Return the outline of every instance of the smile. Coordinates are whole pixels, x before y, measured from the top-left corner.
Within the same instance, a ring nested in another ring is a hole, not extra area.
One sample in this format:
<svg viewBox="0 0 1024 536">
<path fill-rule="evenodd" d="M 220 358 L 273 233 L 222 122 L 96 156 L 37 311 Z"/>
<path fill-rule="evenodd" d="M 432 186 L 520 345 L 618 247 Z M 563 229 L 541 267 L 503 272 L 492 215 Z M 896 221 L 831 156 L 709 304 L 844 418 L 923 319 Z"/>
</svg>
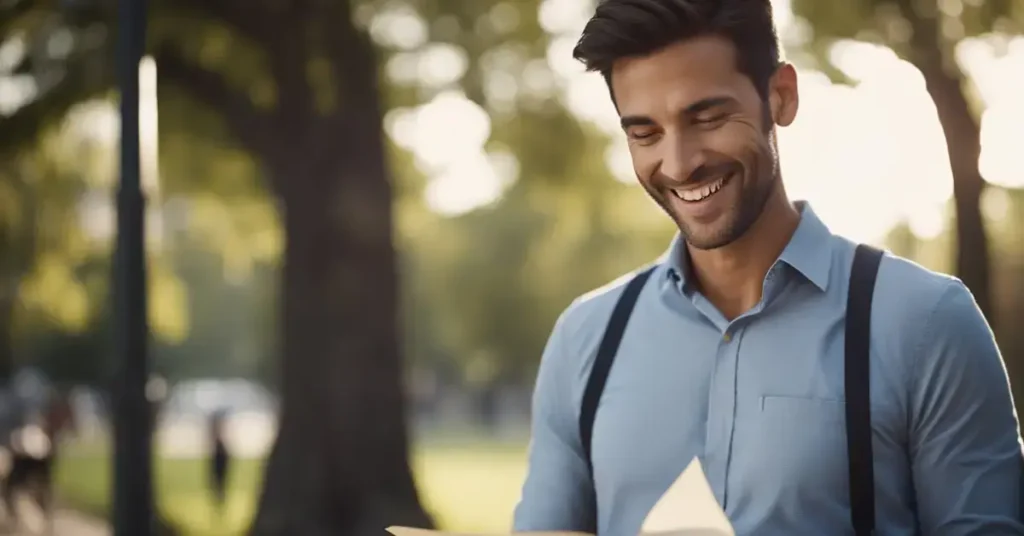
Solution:
<svg viewBox="0 0 1024 536">
<path fill-rule="evenodd" d="M 719 178 L 715 181 L 698 187 L 688 188 L 674 188 L 671 190 L 676 197 L 686 202 L 700 202 L 710 197 L 721 190 L 731 179 L 732 175 Z"/>
</svg>

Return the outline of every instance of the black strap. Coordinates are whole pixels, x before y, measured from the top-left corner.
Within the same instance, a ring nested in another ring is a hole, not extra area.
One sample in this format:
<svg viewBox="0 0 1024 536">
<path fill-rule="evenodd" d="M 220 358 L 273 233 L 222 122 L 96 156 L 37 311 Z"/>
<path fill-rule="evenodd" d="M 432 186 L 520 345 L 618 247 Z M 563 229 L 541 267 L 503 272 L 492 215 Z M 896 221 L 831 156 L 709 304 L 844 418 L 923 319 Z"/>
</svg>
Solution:
<svg viewBox="0 0 1024 536">
<path fill-rule="evenodd" d="M 872 439 L 870 405 L 870 329 L 873 294 L 878 271 L 883 252 L 866 245 L 857 245 L 850 276 L 846 316 L 845 351 L 845 384 L 847 439 L 849 458 L 849 480 L 852 523 L 857 536 L 874 535 L 875 511 Z M 579 420 L 579 431 L 584 456 L 593 482 L 593 469 L 591 453 L 592 434 L 597 408 L 624 332 L 639 295 L 654 267 L 650 267 L 639 273 L 629 282 L 618 299 L 601 341 L 584 393 Z M 596 531 L 596 496 L 594 506 Z"/>
<path fill-rule="evenodd" d="M 849 487 L 852 523 L 856 536 L 868 536 L 874 534 L 875 524 L 875 508 L 870 393 L 870 331 L 872 300 L 879 266 L 883 255 L 881 251 L 866 245 L 857 245 L 850 276 L 845 324 L 845 392 L 846 428 L 849 464 Z"/>
<path fill-rule="evenodd" d="M 579 430 L 583 453 L 591 475 L 593 471 L 591 452 L 592 433 L 597 409 L 608 377 L 630 317 L 641 292 L 655 266 L 651 266 L 637 273 L 626 286 L 617 301 L 600 343 L 584 392 L 579 420 Z"/>
</svg>

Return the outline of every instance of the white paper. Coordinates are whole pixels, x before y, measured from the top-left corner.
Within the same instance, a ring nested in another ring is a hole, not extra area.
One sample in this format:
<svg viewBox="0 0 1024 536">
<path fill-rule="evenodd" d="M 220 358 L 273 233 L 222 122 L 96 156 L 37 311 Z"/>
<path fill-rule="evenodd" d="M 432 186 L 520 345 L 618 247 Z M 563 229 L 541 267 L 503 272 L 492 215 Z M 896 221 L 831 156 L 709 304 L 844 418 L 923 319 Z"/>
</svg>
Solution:
<svg viewBox="0 0 1024 536">
<path fill-rule="evenodd" d="M 479 535 L 429 530 L 404 527 L 393 527 L 385 529 L 395 536 L 479 536 Z M 571 532 L 546 531 L 542 532 L 516 533 L 519 534 L 527 534 L 530 536 L 590 536 L 585 533 Z"/>
<path fill-rule="evenodd" d="M 716 500 L 704 473 L 699 459 L 694 458 L 647 515 L 642 527 L 642 535 L 651 536 L 658 534 L 670 535 L 714 536 L 734 536 L 734 532 L 727 517 Z"/>
<path fill-rule="evenodd" d="M 727 517 L 715 498 L 698 459 L 694 458 L 651 510 L 643 523 L 640 536 L 736 536 Z M 395 536 L 483 536 L 468 534 L 393 526 L 385 529 Z M 528 532 L 529 536 L 588 536 L 582 533 L 571 532 Z"/>
</svg>

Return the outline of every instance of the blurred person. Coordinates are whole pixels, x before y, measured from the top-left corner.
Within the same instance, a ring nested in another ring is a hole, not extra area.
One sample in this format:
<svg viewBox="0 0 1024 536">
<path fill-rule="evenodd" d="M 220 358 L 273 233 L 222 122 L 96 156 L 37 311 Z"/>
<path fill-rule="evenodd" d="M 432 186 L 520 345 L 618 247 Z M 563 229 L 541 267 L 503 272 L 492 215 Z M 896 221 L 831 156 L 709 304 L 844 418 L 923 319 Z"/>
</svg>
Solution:
<svg viewBox="0 0 1024 536">
<path fill-rule="evenodd" d="M 225 410 L 219 410 L 212 413 L 209 419 L 209 439 L 208 443 L 210 448 L 209 465 L 210 488 L 213 496 L 215 511 L 218 521 L 222 521 L 226 502 L 226 491 L 230 465 L 230 455 L 226 442 L 226 432 L 225 427 L 227 415 Z"/>
<path fill-rule="evenodd" d="M 169 387 L 166 379 L 161 376 L 153 373 L 147 381 L 145 389 L 146 397 L 149 404 L 149 419 L 148 423 L 151 435 L 156 433 L 159 427 L 161 414 L 169 396 Z"/>
<path fill-rule="evenodd" d="M 713 492 L 739 535 L 840 534 L 931 535 L 1024 534 L 1020 518 L 1022 460 L 1017 421 L 1002 358 L 972 295 L 960 281 L 832 234 L 807 203 L 789 201 L 781 173 L 776 129 L 792 124 L 800 104 L 796 70 L 782 60 L 768 0 L 602 0 L 580 36 L 573 56 L 604 77 L 624 129 L 638 182 L 680 230 L 664 256 L 649 267 L 575 300 L 559 317 L 543 354 L 534 393 L 529 469 L 514 520 L 515 531 L 574 530 L 610 535 L 637 534 L 647 513 L 693 457 L 700 459 Z"/>
<path fill-rule="evenodd" d="M 46 523 L 51 521 L 54 488 L 53 475 L 54 468 L 58 461 L 59 446 L 63 435 L 75 427 L 73 410 L 69 398 L 62 393 L 55 391 L 47 397 L 42 407 L 26 403 L 19 408 L 20 419 L 11 432 L 8 444 L 10 455 L 10 469 L 2 483 L 3 500 L 10 522 L 16 526 L 19 522 L 19 512 L 16 499 L 21 494 L 26 494 L 42 512 Z"/>
</svg>

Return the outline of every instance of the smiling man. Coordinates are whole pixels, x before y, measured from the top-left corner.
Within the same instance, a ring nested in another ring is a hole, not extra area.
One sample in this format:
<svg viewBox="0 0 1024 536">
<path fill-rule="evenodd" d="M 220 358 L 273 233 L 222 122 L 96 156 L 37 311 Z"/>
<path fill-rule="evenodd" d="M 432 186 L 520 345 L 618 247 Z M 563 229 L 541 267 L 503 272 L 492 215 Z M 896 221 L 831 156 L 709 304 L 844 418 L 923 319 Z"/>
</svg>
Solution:
<svg viewBox="0 0 1024 536">
<path fill-rule="evenodd" d="M 795 68 L 781 61 L 770 5 L 767 0 L 602 0 L 579 41 L 574 56 L 605 77 L 627 138 L 638 182 L 680 229 L 665 255 L 652 266 L 576 300 L 559 318 L 543 355 L 535 390 L 528 476 L 515 515 L 515 530 L 583 530 L 611 536 L 634 536 L 650 508 L 694 456 L 701 458 L 713 491 L 740 535 L 1023 535 L 1020 519 L 1022 460 L 1017 420 L 1003 363 L 984 318 L 962 282 L 833 235 L 806 203 L 789 201 L 780 172 L 776 130 L 794 122 L 800 103 Z"/>
</svg>

